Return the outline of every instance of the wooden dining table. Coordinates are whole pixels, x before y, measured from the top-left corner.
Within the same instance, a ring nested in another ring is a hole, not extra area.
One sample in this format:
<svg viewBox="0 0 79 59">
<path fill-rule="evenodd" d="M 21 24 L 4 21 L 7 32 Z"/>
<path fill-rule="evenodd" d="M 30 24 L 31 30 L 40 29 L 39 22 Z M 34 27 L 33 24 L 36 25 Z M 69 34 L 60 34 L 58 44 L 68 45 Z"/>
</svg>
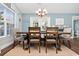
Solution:
<svg viewBox="0 0 79 59">
<path fill-rule="evenodd" d="M 58 31 L 58 34 L 59 38 L 58 36 L 59 41 L 59 45 L 58 49 L 61 50 L 63 50 L 61 48 L 61 44 L 60 35 L 65 34 L 69 34 L 71 33 L 60 31 Z M 16 32 L 16 34 L 21 34 L 24 35 L 22 34 L 27 35 L 30 33 L 28 32 Z M 46 34 L 46 32 L 44 31 L 39 32 L 42 34 Z M 23 49 L 24 47 L 24 40 L 23 42 Z M 28 41 L 29 41 L 29 40 L 28 39 Z"/>
<path fill-rule="evenodd" d="M 72 34 L 68 32 L 59 31 L 58 33 L 59 35 L 64 34 Z M 29 32 L 16 32 L 16 34 L 29 34 Z M 46 32 L 44 31 L 39 32 L 42 34 L 46 34 Z"/>
</svg>

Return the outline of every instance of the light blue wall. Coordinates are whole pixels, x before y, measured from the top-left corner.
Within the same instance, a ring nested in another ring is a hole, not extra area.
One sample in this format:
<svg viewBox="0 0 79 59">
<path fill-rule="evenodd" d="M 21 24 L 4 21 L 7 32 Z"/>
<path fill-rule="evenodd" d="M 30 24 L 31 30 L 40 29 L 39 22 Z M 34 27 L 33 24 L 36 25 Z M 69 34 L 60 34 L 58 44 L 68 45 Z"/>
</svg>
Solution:
<svg viewBox="0 0 79 59">
<path fill-rule="evenodd" d="M 24 32 L 28 31 L 28 28 L 30 24 L 30 15 L 22 15 L 22 20 L 23 18 L 22 23 L 22 31 L 24 31 Z"/>
<path fill-rule="evenodd" d="M 68 14 L 70 13 L 65 14 L 67 13 L 59 14 L 55 13 L 57 14 L 48 14 L 49 17 L 50 15 L 51 21 L 51 26 L 54 25 L 55 25 L 55 21 L 57 17 L 64 17 L 64 25 L 66 25 L 70 27 L 72 27 L 72 16 L 79 16 L 79 14 Z M 28 32 L 28 29 L 30 21 L 30 16 L 36 16 L 33 14 L 23 14 L 22 17 L 23 15 L 22 27 L 22 31 L 26 32 L 27 30 Z"/>
</svg>

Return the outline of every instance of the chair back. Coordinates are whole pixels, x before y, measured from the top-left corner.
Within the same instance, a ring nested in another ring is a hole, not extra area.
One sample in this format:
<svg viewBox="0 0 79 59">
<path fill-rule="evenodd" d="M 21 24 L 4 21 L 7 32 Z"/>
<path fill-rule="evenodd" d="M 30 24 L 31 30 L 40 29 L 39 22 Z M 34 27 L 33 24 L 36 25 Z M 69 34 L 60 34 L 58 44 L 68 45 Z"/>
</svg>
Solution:
<svg viewBox="0 0 79 59">
<path fill-rule="evenodd" d="M 29 32 L 40 32 L 40 27 L 29 27 Z"/>
<path fill-rule="evenodd" d="M 58 36 L 58 27 L 47 27 L 46 32 L 46 37 L 49 38 L 57 38 Z"/>
<path fill-rule="evenodd" d="M 71 32 L 71 28 L 69 27 L 64 27 L 64 31 L 62 32 L 70 33 L 70 34 L 63 34 L 64 37 L 71 37 Z"/>
<path fill-rule="evenodd" d="M 40 36 L 40 27 L 29 27 L 29 37 L 32 38 L 39 38 Z"/>
<path fill-rule="evenodd" d="M 71 32 L 71 28 L 69 27 L 64 27 L 64 32 L 72 33 Z"/>
</svg>

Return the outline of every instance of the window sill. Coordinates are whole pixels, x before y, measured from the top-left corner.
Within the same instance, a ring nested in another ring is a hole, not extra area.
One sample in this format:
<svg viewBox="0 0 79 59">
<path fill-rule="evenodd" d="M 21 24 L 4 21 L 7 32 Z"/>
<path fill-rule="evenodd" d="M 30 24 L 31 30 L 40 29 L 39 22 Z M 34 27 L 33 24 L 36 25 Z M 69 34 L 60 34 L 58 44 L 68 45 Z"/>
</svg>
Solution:
<svg viewBox="0 0 79 59">
<path fill-rule="evenodd" d="M 5 36 L 0 36 L 0 38 L 3 38 L 7 36 Z"/>
</svg>

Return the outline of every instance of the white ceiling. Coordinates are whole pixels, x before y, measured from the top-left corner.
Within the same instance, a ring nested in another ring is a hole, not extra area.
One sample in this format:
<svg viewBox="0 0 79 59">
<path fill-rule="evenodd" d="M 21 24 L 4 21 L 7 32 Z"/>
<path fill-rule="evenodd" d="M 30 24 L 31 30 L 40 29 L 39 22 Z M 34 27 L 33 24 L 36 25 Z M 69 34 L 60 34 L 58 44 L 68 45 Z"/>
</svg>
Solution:
<svg viewBox="0 0 79 59">
<path fill-rule="evenodd" d="M 50 13 L 79 13 L 79 3 L 14 3 L 17 8 L 23 13 L 35 13 L 35 11 L 39 8 L 46 8 L 49 14 Z"/>
</svg>

